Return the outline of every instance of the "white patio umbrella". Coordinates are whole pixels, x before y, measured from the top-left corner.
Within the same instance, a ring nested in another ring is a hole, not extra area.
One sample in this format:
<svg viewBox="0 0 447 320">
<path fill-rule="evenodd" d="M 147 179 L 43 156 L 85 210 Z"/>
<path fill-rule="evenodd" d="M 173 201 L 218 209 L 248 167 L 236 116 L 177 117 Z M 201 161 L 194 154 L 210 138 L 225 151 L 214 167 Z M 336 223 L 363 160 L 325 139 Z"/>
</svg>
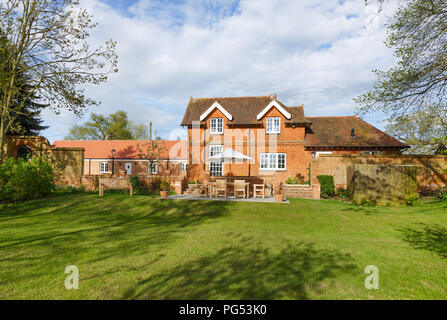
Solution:
<svg viewBox="0 0 447 320">
<path fill-rule="evenodd" d="M 215 155 L 209 158 L 209 160 L 247 160 L 251 161 L 254 159 L 250 157 L 232 149 L 228 149 L 222 153 L 218 154 Z M 231 170 L 231 161 L 230 163 L 230 172 Z"/>
</svg>

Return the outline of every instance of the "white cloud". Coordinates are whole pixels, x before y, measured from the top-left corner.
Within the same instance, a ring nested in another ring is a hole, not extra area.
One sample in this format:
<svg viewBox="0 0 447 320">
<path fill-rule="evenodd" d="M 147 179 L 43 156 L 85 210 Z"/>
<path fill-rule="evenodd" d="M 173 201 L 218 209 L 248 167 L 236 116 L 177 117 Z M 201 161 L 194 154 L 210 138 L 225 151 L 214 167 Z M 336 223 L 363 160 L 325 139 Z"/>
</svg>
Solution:
<svg viewBox="0 0 447 320">
<path fill-rule="evenodd" d="M 94 43 L 111 38 L 118 41 L 119 73 L 112 76 L 106 84 L 88 89 L 89 94 L 103 102 L 102 107 L 89 110 L 106 114 L 121 109 L 127 110 L 132 120 L 142 122 L 152 121 L 159 132 L 168 138 L 170 130 L 178 128 L 190 96 L 223 96 L 262 95 L 278 92 L 280 100 L 289 105 L 305 104 L 306 115 L 345 115 L 354 113 L 353 98 L 371 86 L 374 80 L 372 69 L 389 67 L 394 61 L 391 50 L 385 47 L 385 15 L 373 18 L 375 12 L 373 7 L 365 7 L 363 1 L 354 0 L 348 1 L 242 0 L 236 5 L 235 1 L 217 0 L 185 1 L 180 4 L 160 4 L 167 1 L 147 0 L 138 1 L 124 12 L 96 0 L 87 0 L 84 4 L 100 24 L 91 36 Z M 51 128 L 44 132 L 51 140 L 63 138 L 71 125 L 84 121 L 65 112 L 56 117 L 45 111 L 45 116 Z M 387 10 L 391 12 L 395 9 L 390 6 Z"/>
</svg>

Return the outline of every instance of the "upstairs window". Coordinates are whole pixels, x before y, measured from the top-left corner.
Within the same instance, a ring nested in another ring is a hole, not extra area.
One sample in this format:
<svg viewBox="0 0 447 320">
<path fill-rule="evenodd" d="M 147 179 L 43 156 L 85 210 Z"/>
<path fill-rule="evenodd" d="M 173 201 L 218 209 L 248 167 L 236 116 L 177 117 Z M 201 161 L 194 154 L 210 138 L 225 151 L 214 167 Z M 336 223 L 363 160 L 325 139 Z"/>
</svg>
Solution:
<svg viewBox="0 0 447 320">
<path fill-rule="evenodd" d="M 210 133 L 213 134 L 223 134 L 223 118 L 211 118 L 210 121 Z"/>
<path fill-rule="evenodd" d="M 280 132 L 281 122 L 281 118 L 279 117 L 268 117 L 267 120 L 267 133 L 270 134 L 279 134 Z"/>
</svg>

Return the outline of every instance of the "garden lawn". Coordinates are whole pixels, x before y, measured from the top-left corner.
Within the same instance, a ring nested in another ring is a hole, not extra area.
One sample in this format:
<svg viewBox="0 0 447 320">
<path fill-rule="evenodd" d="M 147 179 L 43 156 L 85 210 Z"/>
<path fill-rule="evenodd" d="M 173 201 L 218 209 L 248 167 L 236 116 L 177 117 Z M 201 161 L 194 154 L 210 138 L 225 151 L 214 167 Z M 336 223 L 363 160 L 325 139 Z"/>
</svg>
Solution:
<svg viewBox="0 0 447 320">
<path fill-rule="evenodd" d="M 438 202 L 416 207 L 381 208 L 356 206 L 334 201 L 292 200 L 290 204 L 165 200 L 160 200 L 152 196 L 129 196 L 122 194 L 108 194 L 103 199 L 94 194 L 53 195 L 48 199 L 0 206 L 0 299 L 447 299 L 447 202 Z M 79 290 L 66 290 L 64 284 L 66 276 L 64 272 L 67 265 L 75 265 L 80 270 Z M 364 271 L 369 264 L 379 268 L 379 290 L 366 290 L 364 284 L 367 275 Z"/>
</svg>

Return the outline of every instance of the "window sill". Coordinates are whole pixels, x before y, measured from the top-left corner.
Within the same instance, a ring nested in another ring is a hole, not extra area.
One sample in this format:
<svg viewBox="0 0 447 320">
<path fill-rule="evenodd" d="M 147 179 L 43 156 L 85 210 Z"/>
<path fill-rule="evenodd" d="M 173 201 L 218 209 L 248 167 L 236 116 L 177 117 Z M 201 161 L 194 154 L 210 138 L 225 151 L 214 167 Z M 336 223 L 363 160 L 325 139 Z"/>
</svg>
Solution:
<svg viewBox="0 0 447 320">
<path fill-rule="evenodd" d="M 287 169 L 263 169 L 261 168 L 258 170 L 263 171 L 287 171 Z"/>
</svg>

